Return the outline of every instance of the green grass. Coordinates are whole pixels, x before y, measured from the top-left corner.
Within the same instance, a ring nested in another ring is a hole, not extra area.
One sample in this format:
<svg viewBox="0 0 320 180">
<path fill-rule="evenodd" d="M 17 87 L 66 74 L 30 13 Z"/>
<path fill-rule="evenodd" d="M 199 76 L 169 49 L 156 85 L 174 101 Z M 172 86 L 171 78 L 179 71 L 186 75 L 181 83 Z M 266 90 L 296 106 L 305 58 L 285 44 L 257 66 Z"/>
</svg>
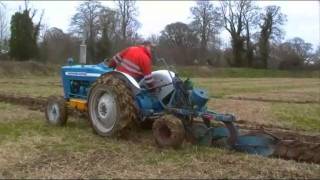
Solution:
<svg viewBox="0 0 320 180">
<path fill-rule="evenodd" d="M 300 129 L 312 131 L 320 132 L 320 104 L 292 104 L 282 103 L 280 104 L 272 104 L 272 113 L 275 117 L 277 119 L 283 123 L 284 122 L 290 127 Z"/>
<path fill-rule="evenodd" d="M 14 121 L 10 123 L 0 123 L 0 136 L 1 137 L 0 143 L 4 143 L 8 141 L 17 141 L 26 137 L 41 137 L 44 141 L 37 143 L 37 147 L 43 150 L 48 151 L 56 151 L 63 152 L 67 151 L 78 152 L 85 152 L 91 149 L 104 147 L 110 149 L 117 149 L 117 144 L 111 141 L 111 143 L 106 141 L 102 138 L 93 134 L 91 129 L 88 123 L 84 122 L 85 120 L 75 122 L 72 118 L 65 127 L 58 127 L 49 125 L 45 122 L 44 117 L 37 117 L 37 119 L 25 119 L 18 121 Z"/>
<path fill-rule="evenodd" d="M 307 88 L 320 87 L 320 82 L 318 79 L 310 78 L 301 78 L 297 79 L 289 78 L 222 78 L 224 79 L 216 78 L 192 78 L 195 87 L 200 87 L 206 89 L 211 97 L 222 97 L 227 95 L 231 95 L 245 93 L 251 93 L 266 92 L 276 91 L 280 92 L 284 90 L 300 88 L 302 87 Z"/>
<path fill-rule="evenodd" d="M 63 89 L 61 85 L 60 78 L 59 76 L 45 76 L 47 77 L 39 76 L 28 76 L 26 77 L 18 77 L 0 78 L 0 93 L 5 94 L 16 94 L 24 96 L 31 96 L 35 97 L 40 96 L 46 97 L 52 95 L 62 95 L 63 93 Z"/>
<path fill-rule="evenodd" d="M 36 76 L 43 76 L 54 75 L 58 75 L 60 67 L 59 65 L 50 64 L 46 64 L 34 61 L 0 61 L 0 75 L 3 77 L 17 77 Z"/>
<path fill-rule="evenodd" d="M 233 78 L 257 78 L 270 77 L 274 78 L 274 77 L 278 78 L 280 77 L 285 78 L 283 77 L 302 78 L 319 78 L 320 76 L 320 75 L 319 71 L 296 70 L 295 71 L 283 70 L 264 69 L 242 68 L 219 68 L 208 66 L 176 66 L 175 68 L 178 74 L 183 77 L 203 77 L 226 78 L 226 77 Z M 157 67 L 154 69 L 165 69 L 162 67 Z"/>
<path fill-rule="evenodd" d="M 320 72 L 318 71 L 297 70 L 293 71 L 282 70 L 264 69 L 242 68 L 220 68 L 209 66 L 175 66 L 174 71 L 183 77 L 216 77 L 222 78 L 227 77 L 234 78 L 232 77 L 239 78 L 239 77 L 246 78 L 251 78 L 274 77 L 291 77 L 296 78 L 309 77 L 320 78 Z M 3 77 L 23 77 L 34 76 L 38 77 L 53 76 L 59 76 L 61 65 L 53 64 L 47 64 L 34 61 L 27 61 L 23 62 L 15 61 L 0 61 L 0 75 Z M 166 67 L 160 66 L 154 66 L 153 69 L 166 69 Z"/>
</svg>

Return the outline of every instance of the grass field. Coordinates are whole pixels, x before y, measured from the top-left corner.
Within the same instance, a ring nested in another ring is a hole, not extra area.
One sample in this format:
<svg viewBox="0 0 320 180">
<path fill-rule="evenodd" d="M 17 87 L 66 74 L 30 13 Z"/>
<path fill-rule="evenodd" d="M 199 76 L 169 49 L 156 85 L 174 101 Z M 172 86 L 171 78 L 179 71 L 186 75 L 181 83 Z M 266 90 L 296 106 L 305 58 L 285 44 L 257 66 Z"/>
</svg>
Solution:
<svg viewBox="0 0 320 180">
<path fill-rule="evenodd" d="M 43 114 L 37 111 L 31 111 L 19 106 L 12 105 L 4 103 L 0 103 L 1 116 L 0 129 L 1 143 L 0 154 L 0 170 L 2 178 L 108 178 L 112 177 L 117 178 L 211 178 L 314 178 L 320 176 L 320 166 L 316 165 L 278 159 L 273 159 L 233 152 L 215 148 L 202 147 L 192 146 L 186 143 L 180 150 L 162 150 L 157 148 L 152 139 L 152 135 L 150 131 L 146 131 L 134 132 L 129 140 L 105 139 L 93 134 L 91 129 L 87 121 L 83 119 L 70 119 L 66 127 L 52 127 L 45 124 Z"/>
<path fill-rule="evenodd" d="M 279 159 L 259 157 L 215 148 L 192 146 L 186 143 L 180 150 L 165 150 L 157 148 L 152 138 L 152 132 L 148 130 L 133 132 L 128 140 L 102 138 L 94 134 L 87 120 L 70 118 L 65 127 L 52 127 L 46 124 L 43 113 L 30 110 L 26 107 L 0 102 L 0 178 L 315 178 L 320 178 L 320 165 L 303 163 Z M 264 125 L 270 125 L 282 128 L 287 128 L 307 134 L 320 134 L 320 80 L 316 78 L 229 78 L 199 78 L 192 78 L 196 85 L 208 90 L 212 98 L 209 102 L 209 107 L 220 112 L 227 112 L 235 114 L 237 118 L 253 124 Z M 23 77 L 6 77 L 0 78 L 0 94 L 12 94 L 36 97 L 41 96 L 46 97 L 50 95 L 62 95 L 59 76 L 43 77 L 25 76 Z M 235 97 L 242 97 L 242 100 L 231 99 Z M 258 100 L 245 100 L 245 98 L 255 98 Z M 270 100 L 270 102 L 261 101 L 265 99 Z M 280 98 L 283 102 L 277 102 Z"/>
</svg>

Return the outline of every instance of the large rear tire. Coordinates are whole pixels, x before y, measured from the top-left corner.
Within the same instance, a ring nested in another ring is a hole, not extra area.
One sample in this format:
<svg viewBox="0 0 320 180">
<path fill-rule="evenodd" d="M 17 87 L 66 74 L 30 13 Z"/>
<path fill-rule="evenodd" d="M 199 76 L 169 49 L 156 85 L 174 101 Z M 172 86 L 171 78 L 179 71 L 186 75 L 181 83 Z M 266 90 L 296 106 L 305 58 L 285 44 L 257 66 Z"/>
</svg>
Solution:
<svg viewBox="0 0 320 180">
<path fill-rule="evenodd" d="M 47 101 L 47 102 L 45 110 L 45 116 L 48 123 L 49 124 L 57 126 L 63 126 L 66 124 L 68 116 L 67 108 L 64 97 L 50 96 Z"/>
<path fill-rule="evenodd" d="M 172 115 L 166 115 L 154 121 L 152 129 L 153 129 L 153 133 L 156 143 L 161 147 L 168 148 L 172 147 L 173 148 L 179 148 L 183 142 L 185 137 L 185 130 L 181 120 L 176 117 Z"/>
<path fill-rule="evenodd" d="M 136 120 L 137 116 L 137 112 L 131 90 L 126 86 L 124 81 L 115 76 L 111 74 L 107 74 L 101 76 L 93 85 L 90 91 L 88 103 L 88 107 L 89 117 L 91 124 L 95 132 L 101 136 L 117 136 L 132 123 Z"/>
</svg>

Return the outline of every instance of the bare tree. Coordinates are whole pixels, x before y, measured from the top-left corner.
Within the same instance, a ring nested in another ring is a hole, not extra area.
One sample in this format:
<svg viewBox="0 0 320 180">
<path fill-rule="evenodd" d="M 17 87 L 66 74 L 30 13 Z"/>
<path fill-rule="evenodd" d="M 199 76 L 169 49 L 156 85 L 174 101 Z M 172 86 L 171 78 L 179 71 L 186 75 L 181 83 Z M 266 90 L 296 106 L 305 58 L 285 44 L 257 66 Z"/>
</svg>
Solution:
<svg viewBox="0 0 320 180">
<path fill-rule="evenodd" d="M 140 24 L 136 18 L 138 14 L 138 10 L 135 3 L 137 2 L 135 1 L 129 0 L 131 1 L 125 0 L 116 0 L 117 12 L 119 13 L 120 31 L 121 35 L 121 39 L 125 45 L 126 44 L 128 43 L 127 41 L 131 36 L 135 35 L 136 30 L 139 28 Z"/>
<path fill-rule="evenodd" d="M 277 40 L 282 38 L 283 32 L 281 28 L 281 24 L 282 26 L 286 21 L 286 15 L 282 14 L 279 6 L 267 6 L 265 9 L 265 13 L 261 15 L 262 22 L 260 23 L 261 33 L 260 31 L 259 46 L 260 58 L 261 58 L 263 65 L 264 69 L 268 67 L 268 61 L 270 50 L 270 39 L 272 39 Z"/>
<path fill-rule="evenodd" d="M 5 43 L 4 43 L 7 39 L 9 35 L 8 21 L 6 12 L 6 8 L 4 4 L 3 3 L 1 4 L 3 7 L 0 6 L 0 50 L 6 47 L 3 47 Z"/>
<path fill-rule="evenodd" d="M 99 17 L 102 7 L 101 3 L 95 0 L 89 0 L 91 1 L 86 1 L 82 3 L 78 8 L 77 6 L 77 11 L 75 15 L 72 17 L 70 27 L 71 32 L 75 33 L 79 36 L 84 36 L 86 41 L 87 41 L 88 55 L 88 63 L 92 63 L 95 58 L 95 44 L 97 37 L 97 36 L 99 29 Z"/>
<path fill-rule="evenodd" d="M 245 39 L 242 34 L 244 29 L 245 29 L 245 19 L 250 11 L 249 12 L 251 5 L 252 1 L 247 0 L 243 0 L 235 1 L 229 0 L 227 1 L 221 1 L 221 10 L 223 18 L 224 28 L 230 33 L 231 37 L 232 48 L 233 54 L 233 58 L 234 62 L 230 62 L 230 64 L 240 67 L 245 65 L 244 60 L 244 45 Z"/>
<path fill-rule="evenodd" d="M 274 49 L 273 48 L 272 55 L 270 52 L 270 60 L 276 56 L 277 56 L 277 60 L 279 61 L 279 68 L 282 69 L 301 69 L 304 65 L 308 64 L 312 57 L 312 46 L 311 44 L 306 42 L 302 39 L 298 37 L 289 40 L 279 45 Z M 275 45 L 271 44 L 271 47 Z"/>
<path fill-rule="evenodd" d="M 181 47 L 188 48 L 192 48 L 197 46 L 198 41 L 195 35 L 192 30 L 187 26 L 189 25 L 179 22 L 177 22 L 167 25 L 165 28 L 161 33 L 161 40 L 165 40 L 170 47 L 178 46 Z"/>
<path fill-rule="evenodd" d="M 117 51 L 117 49 L 115 49 L 115 43 L 117 40 L 118 20 L 117 12 L 116 11 L 106 7 L 103 7 L 100 12 L 99 17 L 99 35 L 98 33 L 99 38 L 96 45 L 97 49 L 96 53 L 98 60 L 100 60 L 106 58 Z"/>
<path fill-rule="evenodd" d="M 297 55 L 304 59 L 305 60 L 309 57 L 310 57 L 312 49 L 312 44 L 310 43 L 305 42 L 304 40 L 298 37 L 296 37 L 294 38 L 289 40 L 288 42 L 291 46 L 291 47 Z"/>
<path fill-rule="evenodd" d="M 245 63 L 250 67 L 252 67 L 253 63 L 254 55 L 254 46 L 252 40 L 252 34 L 255 34 L 250 31 L 254 29 L 258 26 L 259 22 L 259 14 L 260 8 L 254 4 L 254 2 L 250 3 L 246 6 L 246 14 L 245 12 L 243 16 L 244 18 L 245 29 L 246 47 L 246 61 Z"/>
<path fill-rule="evenodd" d="M 197 55 L 195 51 L 197 50 L 198 44 L 198 39 L 195 34 L 189 27 L 188 25 L 180 22 L 176 22 L 168 25 L 165 28 L 161 33 L 159 40 L 160 47 L 168 57 L 173 58 L 174 58 L 174 61 L 180 64 L 192 64 L 192 63 L 194 59 Z"/>
<path fill-rule="evenodd" d="M 154 44 L 159 44 L 159 36 L 156 34 L 152 34 L 146 39 L 149 41 Z"/>
<path fill-rule="evenodd" d="M 313 53 L 311 59 L 306 63 L 311 64 L 314 66 L 318 69 L 320 69 L 320 45 L 318 45 L 315 52 Z"/>
<path fill-rule="evenodd" d="M 65 63 L 67 58 L 71 57 L 76 58 L 78 57 L 79 53 L 79 46 L 81 42 L 81 40 L 71 36 L 72 35 L 64 33 L 61 29 L 59 29 L 54 27 L 49 29 L 45 32 L 43 36 L 43 40 L 40 44 L 40 52 L 41 58 L 42 60 L 50 63 L 61 64 Z"/>
<path fill-rule="evenodd" d="M 220 29 L 222 25 L 221 22 L 221 15 L 219 11 L 219 8 L 213 6 L 213 4 L 209 1 L 207 1 L 197 0 L 196 5 L 196 6 L 190 8 L 193 18 L 193 20 L 191 24 L 192 27 L 200 37 L 200 48 L 202 52 L 202 54 L 206 54 L 208 46 L 208 42 L 215 39 L 214 36 L 219 33 L 219 29 Z"/>
<path fill-rule="evenodd" d="M 118 20 L 117 12 L 114 10 L 106 7 L 102 7 L 100 12 L 99 15 L 99 34 L 103 35 L 103 32 L 105 32 L 107 37 L 114 40 L 116 38 L 118 27 Z"/>
</svg>

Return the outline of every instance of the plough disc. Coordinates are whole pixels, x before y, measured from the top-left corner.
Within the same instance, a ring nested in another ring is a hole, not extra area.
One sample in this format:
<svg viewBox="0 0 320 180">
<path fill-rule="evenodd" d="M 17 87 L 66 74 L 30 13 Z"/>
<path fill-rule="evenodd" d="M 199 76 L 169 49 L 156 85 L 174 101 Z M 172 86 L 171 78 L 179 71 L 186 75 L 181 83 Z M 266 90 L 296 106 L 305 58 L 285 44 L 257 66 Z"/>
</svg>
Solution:
<svg viewBox="0 0 320 180">
<path fill-rule="evenodd" d="M 255 132 L 257 133 L 252 133 L 244 135 L 239 136 L 236 143 L 233 146 L 234 149 L 238 151 L 245 152 L 251 154 L 255 154 L 265 156 L 269 156 L 273 154 L 275 150 L 276 145 L 279 141 L 279 139 L 269 134 L 267 134 L 263 132 Z"/>
<path fill-rule="evenodd" d="M 195 144 L 201 145 L 205 145 L 217 147 L 221 147 L 246 153 L 259 155 L 267 157 L 274 157 L 312 163 L 320 163 L 320 157 L 318 154 L 320 151 L 320 143 L 308 142 L 303 141 L 299 140 L 287 140 L 276 137 L 276 136 L 262 130 L 258 131 L 254 131 L 239 135 L 239 132 L 232 123 L 225 124 L 225 127 L 208 127 L 201 123 L 194 123 L 192 126 L 191 131 L 189 131 L 195 139 Z"/>
</svg>

